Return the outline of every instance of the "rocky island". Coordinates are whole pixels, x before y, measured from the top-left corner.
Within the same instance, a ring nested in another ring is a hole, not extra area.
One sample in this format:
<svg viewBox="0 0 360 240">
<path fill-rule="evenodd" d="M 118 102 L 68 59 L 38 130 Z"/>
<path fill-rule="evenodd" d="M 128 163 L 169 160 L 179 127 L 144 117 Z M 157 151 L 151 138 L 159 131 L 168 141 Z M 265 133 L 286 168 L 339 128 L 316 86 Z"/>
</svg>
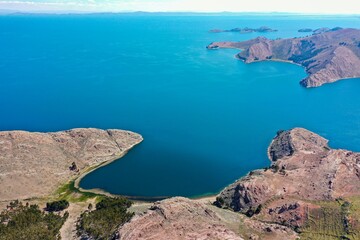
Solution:
<svg viewBox="0 0 360 240">
<path fill-rule="evenodd" d="M 234 28 L 229 30 L 213 29 L 208 32 L 214 33 L 229 32 L 235 32 L 244 34 L 247 33 L 259 32 L 260 33 L 272 32 L 276 32 L 279 30 L 272 29 L 268 27 L 264 26 L 257 28 L 251 28 L 247 27 L 243 28 Z"/>
<path fill-rule="evenodd" d="M 309 76 L 299 82 L 306 87 L 317 87 L 327 83 L 331 83 L 342 79 L 355 78 L 360 77 L 360 30 L 356 29 L 345 29 L 337 28 L 331 29 L 318 29 L 316 33 L 308 37 L 284 39 L 271 40 L 264 37 L 260 37 L 250 40 L 242 42 L 214 42 L 207 46 L 208 49 L 231 48 L 241 49 L 242 51 L 236 57 L 247 63 L 262 61 L 286 61 L 298 64 L 305 68 Z"/>
</svg>

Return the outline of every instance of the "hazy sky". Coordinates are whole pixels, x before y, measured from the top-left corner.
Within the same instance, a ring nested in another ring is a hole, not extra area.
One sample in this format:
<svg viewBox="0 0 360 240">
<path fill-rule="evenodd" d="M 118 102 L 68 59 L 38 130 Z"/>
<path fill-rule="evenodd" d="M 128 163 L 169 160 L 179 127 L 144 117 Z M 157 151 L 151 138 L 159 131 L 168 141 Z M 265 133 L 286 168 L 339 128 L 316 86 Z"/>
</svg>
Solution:
<svg viewBox="0 0 360 240">
<path fill-rule="evenodd" d="M 353 14 L 360 14 L 360 0 L 0 0 L 0 9 L 5 9 L 25 11 L 116 11 L 148 11 L 152 12 L 157 11 L 185 11 L 208 12 L 219 12 L 223 11 L 238 12 L 287 12 L 310 13 Z"/>
</svg>

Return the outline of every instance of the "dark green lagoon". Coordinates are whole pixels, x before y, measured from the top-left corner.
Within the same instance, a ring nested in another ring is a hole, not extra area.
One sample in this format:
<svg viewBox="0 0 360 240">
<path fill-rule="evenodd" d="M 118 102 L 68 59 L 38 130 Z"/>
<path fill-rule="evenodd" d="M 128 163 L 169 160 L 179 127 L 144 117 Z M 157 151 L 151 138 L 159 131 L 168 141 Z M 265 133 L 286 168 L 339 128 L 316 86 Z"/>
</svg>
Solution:
<svg viewBox="0 0 360 240">
<path fill-rule="evenodd" d="M 178 195 L 191 197 L 215 193 L 251 170 L 270 165 L 265 151 L 277 130 L 303 126 L 329 139 L 332 147 L 360 151 L 360 79 L 346 80 L 314 89 L 305 89 L 297 83 L 307 75 L 301 67 L 287 63 L 269 62 L 246 64 L 234 58 L 236 50 L 205 50 L 206 45 L 214 41 L 251 39 L 262 34 L 210 33 L 207 31 L 214 28 L 229 29 L 236 27 L 258 27 L 265 25 L 280 31 L 263 35 L 269 38 L 305 36 L 296 31 L 301 28 L 336 27 L 360 27 L 360 17 L 267 16 L 175 15 L 134 14 L 128 15 L 21 15 L 0 17 L 0 130 L 56 131 L 79 127 L 114 128 L 132 130 L 143 135 L 144 141 L 121 159 L 91 173 L 82 180 L 80 185 L 84 188 L 100 188 L 112 193 L 141 197 L 173 196 Z"/>
</svg>

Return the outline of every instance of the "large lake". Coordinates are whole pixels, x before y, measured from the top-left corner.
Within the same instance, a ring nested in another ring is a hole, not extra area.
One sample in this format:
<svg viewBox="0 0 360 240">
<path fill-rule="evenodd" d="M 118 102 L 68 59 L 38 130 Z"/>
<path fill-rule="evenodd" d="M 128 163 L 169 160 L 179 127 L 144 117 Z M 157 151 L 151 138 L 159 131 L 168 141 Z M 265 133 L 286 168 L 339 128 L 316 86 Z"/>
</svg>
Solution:
<svg viewBox="0 0 360 240">
<path fill-rule="evenodd" d="M 342 81 L 314 89 L 305 89 L 297 83 L 307 75 L 303 68 L 288 63 L 270 62 L 247 64 L 235 59 L 236 50 L 205 50 L 206 45 L 213 41 L 232 40 L 244 40 L 256 37 L 261 34 L 220 33 L 216 34 L 207 31 L 215 28 L 228 29 L 236 27 L 259 27 L 265 25 L 280 31 L 262 34 L 269 38 L 281 38 L 305 35 L 296 31 L 300 28 L 341 27 L 360 27 L 360 17 L 254 16 L 230 16 L 129 14 L 125 15 L 17 15 L 0 17 L 0 130 L 56 131 L 79 127 L 114 128 L 132 130 L 143 135 L 144 141 L 128 153 L 125 157 L 87 175 L 81 182 L 83 189 L 100 188 L 112 193 L 133 196 L 151 197 L 180 195 L 192 197 L 216 193 L 251 170 L 270 165 L 266 153 L 268 145 L 278 130 L 296 127 L 304 127 L 316 132 L 329 139 L 332 147 L 360 151 L 360 79 Z"/>
</svg>

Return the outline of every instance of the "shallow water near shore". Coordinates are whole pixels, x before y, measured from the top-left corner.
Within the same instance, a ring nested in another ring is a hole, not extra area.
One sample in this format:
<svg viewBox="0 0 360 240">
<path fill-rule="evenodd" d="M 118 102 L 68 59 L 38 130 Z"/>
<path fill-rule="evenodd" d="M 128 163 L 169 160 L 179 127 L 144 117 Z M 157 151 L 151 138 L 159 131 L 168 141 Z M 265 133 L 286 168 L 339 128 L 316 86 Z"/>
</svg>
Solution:
<svg viewBox="0 0 360 240">
<path fill-rule="evenodd" d="M 32 15 L 0 16 L 0 130 L 56 131 L 79 127 L 114 128 L 130 130 L 142 134 L 145 140 L 121 159 L 92 172 L 81 180 L 80 185 L 84 189 L 99 188 L 114 194 L 142 197 L 181 196 L 193 197 L 217 193 L 224 187 L 252 170 L 269 166 L 266 150 L 271 140 L 278 130 L 296 127 L 304 127 L 329 139 L 331 147 L 360 151 L 360 79 L 345 80 L 314 89 L 305 89 L 299 85 L 299 81 L 306 76 L 304 69 L 293 64 L 277 62 L 266 62 L 246 64 L 234 58 L 237 50 L 205 50 L 206 45 L 213 41 L 244 40 L 263 35 L 270 38 L 306 36 L 296 31 L 300 28 L 341 27 L 359 27 L 360 19 L 355 17 L 257 16 L 193 16 L 133 14 L 129 15 L 96 15 Z M 228 29 L 239 27 L 258 27 L 265 25 L 280 31 L 266 34 L 208 33 L 213 28 Z"/>
</svg>

